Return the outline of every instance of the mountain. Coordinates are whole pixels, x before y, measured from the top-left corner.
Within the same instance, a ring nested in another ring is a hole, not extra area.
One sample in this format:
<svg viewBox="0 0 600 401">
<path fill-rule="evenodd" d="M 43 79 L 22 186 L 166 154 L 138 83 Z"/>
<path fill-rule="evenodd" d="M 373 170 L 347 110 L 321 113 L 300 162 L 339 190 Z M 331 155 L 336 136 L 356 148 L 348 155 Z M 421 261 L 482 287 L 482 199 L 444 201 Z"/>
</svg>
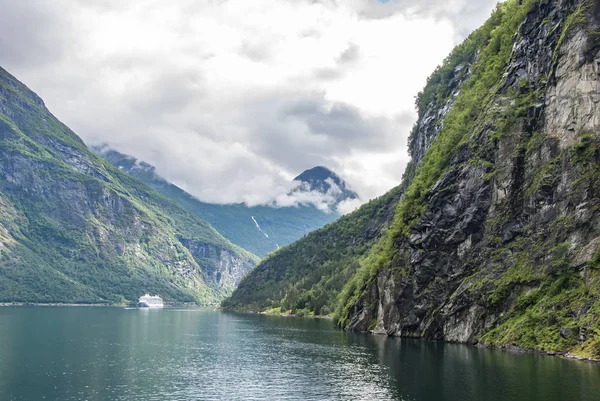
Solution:
<svg viewBox="0 0 600 401">
<path fill-rule="evenodd" d="M 301 315 L 305 314 L 330 315 L 336 307 L 338 295 L 343 287 L 358 272 L 360 258 L 381 238 L 394 216 L 394 208 L 403 194 L 403 189 L 399 187 L 379 198 L 371 201 L 351 214 L 342 217 L 337 221 L 309 234 L 300 240 L 277 251 L 264 260 L 243 279 L 231 297 L 223 302 L 222 307 L 229 310 L 241 310 L 264 311 L 275 307 L 278 311 L 288 311 Z"/>
<path fill-rule="evenodd" d="M 409 139 L 410 164 L 398 189 L 270 256 L 245 277 L 231 297 L 222 303 L 225 308 L 325 314 L 335 309 L 336 322 L 345 329 L 401 336 L 573 354 L 584 357 L 600 358 L 600 105 L 598 95 L 600 56 L 600 4 L 585 0 L 509 0 L 500 4 L 487 22 L 458 46 L 430 78 L 416 101 L 419 118 Z"/>
<path fill-rule="evenodd" d="M 295 180 L 303 183 L 298 190 L 313 190 L 328 196 L 330 211 L 322 211 L 311 205 L 302 205 L 295 207 L 281 207 L 261 206 L 249 207 L 244 204 L 234 204 L 220 205 L 203 202 L 158 175 L 152 165 L 103 146 L 92 149 L 112 164 L 140 180 L 158 192 L 173 200 L 186 209 L 208 222 L 227 239 L 261 257 L 285 245 L 292 243 L 308 233 L 324 226 L 340 217 L 335 208 L 340 202 L 357 198 L 356 193 L 350 190 L 347 184 L 333 172 L 323 167 L 317 167 L 302 173 Z"/>
<path fill-rule="evenodd" d="M 79 137 L 50 113 L 40 98 L 7 72 L 0 68 L 0 302 L 120 303 L 135 300 L 145 293 L 159 293 L 167 302 L 217 303 L 231 292 L 243 275 L 255 265 L 257 257 L 226 240 L 204 221 L 92 153 Z"/>
<path fill-rule="evenodd" d="M 297 176 L 294 180 L 302 183 L 301 188 L 306 190 L 318 192 L 322 194 L 328 194 L 332 196 L 334 206 L 344 201 L 358 199 L 358 195 L 348 187 L 347 183 L 340 178 L 337 174 L 325 167 L 321 166 L 318 166 L 305 171 L 301 174 Z"/>
</svg>

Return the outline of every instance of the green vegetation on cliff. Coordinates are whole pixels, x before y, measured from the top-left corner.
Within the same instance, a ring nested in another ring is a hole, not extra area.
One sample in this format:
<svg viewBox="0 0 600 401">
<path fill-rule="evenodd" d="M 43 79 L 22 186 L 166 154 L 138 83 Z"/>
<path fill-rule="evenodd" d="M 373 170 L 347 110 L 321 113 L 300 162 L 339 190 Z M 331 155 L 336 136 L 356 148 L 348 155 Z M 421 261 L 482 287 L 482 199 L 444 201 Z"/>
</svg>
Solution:
<svg viewBox="0 0 600 401">
<path fill-rule="evenodd" d="M 567 170 L 570 176 L 567 191 L 589 201 L 580 203 L 580 207 L 552 218 L 548 227 L 539 227 L 539 221 L 532 220 L 526 228 L 527 233 L 506 244 L 498 245 L 490 259 L 495 266 L 507 265 L 503 275 L 495 277 L 484 270 L 475 274 L 465 281 L 483 295 L 490 308 L 509 311 L 498 321 L 499 325 L 483 335 L 479 340 L 489 345 L 504 346 L 518 345 L 523 348 L 557 352 L 568 350 L 582 356 L 599 358 L 600 354 L 600 271 L 598 267 L 600 240 L 593 227 L 595 217 L 600 211 L 600 186 L 600 138 L 585 134 L 569 148 L 561 150 L 556 138 L 543 133 L 537 133 L 530 139 L 526 150 L 533 159 L 547 152 L 551 154 L 547 162 L 526 180 L 527 193 L 534 199 L 542 200 L 548 193 L 554 193 L 560 184 L 560 175 Z M 576 237 L 581 234 L 596 238 L 578 245 Z"/>
<path fill-rule="evenodd" d="M 418 97 L 416 102 L 420 117 L 428 106 L 442 104 L 449 94 L 446 89 L 448 80 L 448 71 L 452 71 L 461 63 L 477 54 L 477 61 L 473 64 L 470 78 L 462 85 L 452 107 L 444 117 L 443 127 L 419 164 L 402 200 L 397 207 L 396 216 L 385 238 L 373 250 L 372 254 L 363 259 L 360 270 L 344 289 L 344 295 L 339 306 L 338 315 L 340 326 L 346 326 L 348 322 L 348 311 L 368 288 L 382 268 L 390 268 L 399 242 L 409 237 L 412 228 L 427 209 L 432 189 L 452 164 L 460 148 L 466 146 L 470 136 L 478 132 L 489 121 L 490 115 L 488 111 L 490 104 L 502 84 L 501 79 L 510 60 L 515 32 L 523 22 L 528 12 L 537 4 L 537 0 L 522 1 L 508 1 L 499 5 L 488 21 L 455 50 L 428 80 L 428 84 Z M 501 111 L 511 123 L 520 117 L 514 107 Z M 503 121 L 504 129 L 510 125 Z M 412 136 L 419 135 L 413 131 Z"/>
<path fill-rule="evenodd" d="M 145 292 L 157 293 L 172 302 L 216 303 L 232 291 L 240 277 L 255 264 L 258 258 L 225 240 L 207 223 L 90 152 L 82 141 L 46 109 L 41 99 L 4 70 L 0 69 L 0 302 L 118 303 L 135 300 Z"/>
</svg>

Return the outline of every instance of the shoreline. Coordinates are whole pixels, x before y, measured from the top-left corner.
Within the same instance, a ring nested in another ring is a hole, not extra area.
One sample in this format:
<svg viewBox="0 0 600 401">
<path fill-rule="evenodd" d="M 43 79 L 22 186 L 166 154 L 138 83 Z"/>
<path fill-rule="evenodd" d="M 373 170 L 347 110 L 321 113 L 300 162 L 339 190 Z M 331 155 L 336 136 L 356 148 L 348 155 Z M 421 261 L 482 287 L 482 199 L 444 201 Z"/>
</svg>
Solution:
<svg viewBox="0 0 600 401">
<path fill-rule="evenodd" d="M 567 351 L 548 351 L 532 349 L 526 349 L 516 346 L 500 346 L 488 345 L 481 343 L 455 342 L 447 341 L 440 341 L 430 340 L 419 337 L 390 336 L 386 334 L 369 331 L 363 332 L 353 331 L 351 332 L 376 336 L 384 336 L 394 338 L 410 338 L 428 342 L 440 342 L 448 344 L 456 344 L 483 349 L 507 352 L 517 354 L 535 354 L 569 360 L 592 363 L 600 363 L 600 359 L 579 356 Z M 332 316 L 313 316 L 307 315 L 299 316 L 287 313 L 275 313 L 261 312 L 246 310 L 225 310 L 232 312 L 273 316 L 320 319 L 334 320 Z M 347 330 L 340 329 L 342 332 Z"/>
<path fill-rule="evenodd" d="M 484 343 L 477 343 L 459 342 L 430 340 L 419 337 L 413 337 L 390 336 L 369 331 L 362 333 L 373 335 L 381 335 L 396 338 L 411 338 L 418 339 L 422 341 L 433 342 L 439 342 L 447 344 L 454 344 L 463 345 L 476 348 L 499 351 L 515 354 L 537 354 L 543 356 L 553 357 L 562 359 L 593 363 L 600 363 L 600 359 L 579 356 L 567 351 L 548 351 L 533 349 L 527 349 L 516 346 L 502 346 L 488 345 Z"/>
<path fill-rule="evenodd" d="M 429 342 L 441 342 L 447 344 L 457 344 L 482 349 L 499 351 L 516 354 L 537 354 L 543 356 L 553 357 L 558 358 L 583 362 L 596 363 L 600 363 L 600 359 L 579 356 L 567 351 L 548 351 L 533 349 L 527 349 L 512 345 L 513 346 L 502 346 L 488 345 L 484 343 L 477 343 L 459 342 L 430 340 L 418 337 L 416 339 Z M 380 334 L 371 331 L 363 333 L 374 335 L 383 335 L 387 336 L 386 334 Z M 414 337 L 388 336 L 393 338 L 416 338 Z"/>
<path fill-rule="evenodd" d="M 333 317 L 329 316 L 316 315 L 307 315 L 299 316 L 294 314 L 286 313 L 279 313 L 257 312 L 247 312 L 247 313 L 263 315 L 268 316 L 292 317 L 297 318 L 309 318 L 316 319 L 333 320 Z"/>
<path fill-rule="evenodd" d="M 333 316 L 313 315 L 305 315 L 299 316 L 294 314 L 277 312 L 278 313 L 271 313 L 267 311 L 238 310 L 234 309 L 229 309 L 215 308 L 216 311 L 228 312 L 248 314 L 252 314 L 268 316 L 292 317 L 295 318 L 307 318 L 329 320 L 333 320 Z"/>
<path fill-rule="evenodd" d="M 579 356 L 567 351 L 548 351 L 533 349 L 526 349 L 516 346 L 498 346 L 479 343 L 465 343 L 445 341 L 438 341 L 449 344 L 459 344 L 482 349 L 486 349 L 500 351 L 517 354 L 536 354 L 545 356 L 590 363 L 600 363 L 600 359 Z M 124 308 L 133 306 L 128 304 L 115 304 L 97 303 L 93 304 L 73 303 L 52 303 L 0 302 L 0 307 L 104 307 Z M 288 313 L 276 313 L 260 312 L 248 310 L 232 310 L 222 309 L 213 305 L 177 304 L 172 304 L 165 307 L 213 307 L 214 311 L 232 312 L 270 316 L 319 319 L 332 321 L 334 317 L 328 316 L 316 316 L 306 315 L 300 316 Z M 384 334 L 371 331 L 363 332 L 355 332 L 353 333 L 358 333 L 377 336 L 383 336 L 395 338 L 412 338 L 414 337 L 391 336 Z M 437 342 L 421 338 L 415 338 L 422 341 Z"/>
<path fill-rule="evenodd" d="M 473 346 L 477 348 L 487 349 L 501 351 L 518 354 L 536 354 L 544 356 L 553 357 L 562 359 L 593 363 L 600 363 L 600 359 L 589 357 L 582 357 L 567 351 L 548 351 L 533 349 L 526 349 L 516 346 L 497 346 L 482 344 L 473 344 L 463 343 L 461 344 L 469 345 Z"/>
</svg>

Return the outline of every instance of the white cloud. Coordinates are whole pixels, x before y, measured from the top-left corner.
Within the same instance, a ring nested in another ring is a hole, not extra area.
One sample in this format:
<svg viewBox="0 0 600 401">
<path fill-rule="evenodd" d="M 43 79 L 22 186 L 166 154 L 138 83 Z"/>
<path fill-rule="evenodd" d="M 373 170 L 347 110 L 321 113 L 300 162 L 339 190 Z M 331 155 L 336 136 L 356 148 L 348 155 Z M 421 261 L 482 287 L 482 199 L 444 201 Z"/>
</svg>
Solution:
<svg viewBox="0 0 600 401">
<path fill-rule="evenodd" d="M 348 199 L 341 202 L 337 205 L 336 210 L 339 213 L 343 215 L 343 214 L 347 214 L 355 210 L 362 205 L 363 201 L 359 200 L 361 199 L 355 198 L 357 199 Z"/>
<path fill-rule="evenodd" d="M 329 187 L 325 193 L 315 190 L 311 190 L 310 185 L 305 182 L 294 181 L 294 185 L 292 189 L 287 192 L 282 192 L 276 195 L 273 201 L 269 203 L 272 207 L 297 207 L 301 205 L 312 205 L 320 210 L 328 213 L 334 211 L 345 214 L 357 208 L 362 202 L 358 199 L 349 199 L 340 201 L 340 198 L 343 194 L 343 190 L 336 184 L 332 178 L 327 178 L 325 181 Z"/>
<path fill-rule="evenodd" d="M 5 0 L 0 6 L 0 63 L 44 98 L 50 110 L 91 144 L 105 143 L 157 166 L 157 171 L 204 201 L 262 203 L 306 202 L 289 198 L 291 178 L 307 168 L 324 164 L 346 179 L 365 201 L 379 195 L 399 183 L 406 161 L 406 140 L 414 120 L 413 99 L 429 75 L 456 43 L 488 16 L 496 1 L 436 0 L 379 2 L 372 0 L 185 1 L 147 0 L 138 2 L 57 0 L 50 7 L 46 1 Z"/>
</svg>

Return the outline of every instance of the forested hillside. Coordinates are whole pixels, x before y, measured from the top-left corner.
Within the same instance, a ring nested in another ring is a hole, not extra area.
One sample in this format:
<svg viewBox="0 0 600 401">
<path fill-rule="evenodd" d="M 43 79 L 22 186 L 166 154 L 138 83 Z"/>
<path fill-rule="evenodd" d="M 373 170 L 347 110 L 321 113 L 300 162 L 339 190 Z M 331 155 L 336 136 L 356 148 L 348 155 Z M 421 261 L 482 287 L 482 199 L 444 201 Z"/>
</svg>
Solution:
<svg viewBox="0 0 600 401">
<path fill-rule="evenodd" d="M 0 302 L 122 303 L 135 300 L 146 292 L 158 293 L 168 302 L 216 303 L 233 290 L 239 280 L 258 261 L 255 256 L 232 244 L 220 235 L 207 223 L 90 152 L 81 139 L 49 112 L 40 98 L 4 70 L 0 68 Z"/>
<path fill-rule="evenodd" d="M 232 297 L 223 302 L 223 307 L 227 309 L 250 310 L 262 310 L 276 307 L 280 311 L 291 311 L 292 313 L 326 315 L 333 312 L 337 304 L 337 297 L 340 290 L 356 272 L 359 266 L 358 258 L 364 254 L 382 234 L 394 215 L 394 207 L 403 192 L 400 186 L 382 197 L 370 202 L 351 214 L 343 217 L 336 222 L 311 233 L 302 239 L 276 252 L 265 260 L 242 281 Z"/>
</svg>

